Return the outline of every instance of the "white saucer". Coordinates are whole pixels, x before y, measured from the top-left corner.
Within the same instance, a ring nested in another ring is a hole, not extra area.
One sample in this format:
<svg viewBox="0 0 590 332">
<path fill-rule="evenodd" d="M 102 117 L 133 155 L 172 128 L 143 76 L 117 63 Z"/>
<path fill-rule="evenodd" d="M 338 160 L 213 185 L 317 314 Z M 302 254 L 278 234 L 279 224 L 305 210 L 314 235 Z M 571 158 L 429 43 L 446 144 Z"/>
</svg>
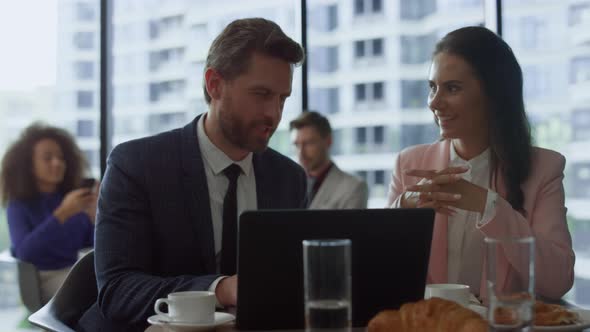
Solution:
<svg viewBox="0 0 590 332">
<path fill-rule="evenodd" d="M 220 325 L 228 323 L 234 320 L 236 318 L 232 314 L 221 312 L 215 312 L 214 323 L 200 323 L 180 322 L 176 322 L 171 320 L 167 317 L 162 315 L 153 315 L 148 318 L 148 322 L 153 325 L 165 327 L 168 330 L 179 332 L 202 331 L 210 330 Z"/>
</svg>

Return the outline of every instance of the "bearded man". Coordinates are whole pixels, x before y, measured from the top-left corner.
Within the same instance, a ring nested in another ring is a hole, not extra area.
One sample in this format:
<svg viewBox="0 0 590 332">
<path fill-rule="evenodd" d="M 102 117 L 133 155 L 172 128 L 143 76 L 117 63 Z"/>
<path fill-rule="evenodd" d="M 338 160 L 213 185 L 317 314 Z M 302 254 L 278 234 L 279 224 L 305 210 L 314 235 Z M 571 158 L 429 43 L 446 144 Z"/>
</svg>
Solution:
<svg viewBox="0 0 590 332">
<path fill-rule="evenodd" d="M 280 122 L 285 101 L 290 96 L 294 66 L 303 62 L 304 53 L 300 45 L 284 34 L 278 25 L 268 20 L 256 18 L 237 20 L 229 24 L 213 42 L 208 53 L 204 75 L 204 95 L 210 109 L 182 128 L 121 144 L 111 152 L 100 192 L 96 225 L 95 262 L 99 293 L 97 302 L 79 320 L 77 331 L 144 331 L 148 325 L 147 318 L 153 314 L 155 300 L 177 291 L 206 290 L 214 292 L 220 306 L 231 306 L 237 303 L 236 257 L 237 253 L 237 219 L 242 211 L 261 209 L 292 209 L 306 207 L 306 176 L 304 170 L 290 159 L 267 147 L 269 140 Z"/>
</svg>

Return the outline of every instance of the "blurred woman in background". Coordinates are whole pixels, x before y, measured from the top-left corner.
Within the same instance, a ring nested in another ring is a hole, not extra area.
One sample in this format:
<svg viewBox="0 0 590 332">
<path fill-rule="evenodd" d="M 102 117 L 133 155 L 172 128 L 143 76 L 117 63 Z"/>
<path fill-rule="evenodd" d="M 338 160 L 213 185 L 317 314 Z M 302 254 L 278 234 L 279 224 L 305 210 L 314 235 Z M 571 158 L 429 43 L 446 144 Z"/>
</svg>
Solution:
<svg viewBox="0 0 590 332">
<path fill-rule="evenodd" d="M 434 208 L 436 212 L 428 279 L 432 283 L 460 283 L 469 285 L 473 293 L 486 297 L 484 237 L 511 238 L 535 237 L 535 279 L 536 293 L 544 298 L 559 299 L 572 287 L 574 274 L 574 256 L 570 234 L 567 226 L 563 183 L 565 158 L 557 152 L 532 146 L 530 128 L 524 108 L 522 71 L 510 47 L 499 37 L 488 29 L 480 27 L 466 27 L 451 32 L 436 44 L 430 69 L 428 105 L 440 130 L 441 139 L 434 143 L 411 147 L 400 152 L 397 158 L 388 197 L 390 207 L 419 207 Z M 504 272 L 500 287 L 507 290 L 520 282 L 519 272 L 510 265 L 511 252 L 506 249 L 497 270 Z"/>
<path fill-rule="evenodd" d="M 20 137 L 8 149 L 3 159 L 0 174 L 0 191 L 2 204 L 7 207 L 7 216 L 11 241 L 11 251 L 14 257 L 33 264 L 38 268 L 40 274 L 42 299 L 44 303 L 49 300 L 60 286 L 78 257 L 79 250 L 93 246 L 94 226 L 97 198 L 95 187 L 81 187 L 84 172 L 87 168 L 87 163 L 72 136 L 62 129 L 38 124 L 33 124 L 24 130 Z"/>
</svg>

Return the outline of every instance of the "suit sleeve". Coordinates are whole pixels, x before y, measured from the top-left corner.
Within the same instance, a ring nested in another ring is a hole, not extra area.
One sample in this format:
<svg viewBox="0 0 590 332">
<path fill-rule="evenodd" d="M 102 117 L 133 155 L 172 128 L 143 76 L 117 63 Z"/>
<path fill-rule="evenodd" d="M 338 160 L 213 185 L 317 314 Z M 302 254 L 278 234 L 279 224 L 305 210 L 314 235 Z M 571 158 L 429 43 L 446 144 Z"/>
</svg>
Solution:
<svg viewBox="0 0 590 332">
<path fill-rule="evenodd" d="M 358 181 L 355 185 L 351 192 L 351 194 L 342 207 L 344 209 L 366 209 L 368 204 L 368 188 L 367 184 L 363 181 Z"/>
<path fill-rule="evenodd" d="M 100 192 L 96 227 L 95 258 L 98 288 L 98 305 L 102 314 L 108 319 L 126 324 L 145 324 L 146 320 L 154 311 L 153 306 L 157 298 L 166 297 L 170 292 L 192 290 L 207 290 L 210 284 L 216 279 L 216 275 L 196 276 L 192 275 L 170 276 L 156 276 L 149 273 L 155 269 L 153 256 L 157 255 L 157 245 L 153 243 L 151 234 L 153 221 L 150 212 L 150 206 L 145 187 L 141 156 L 130 149 L 119 146 L 111 153 Z"/>
<path fill-rule="evenodd" d="M 535 236 L 535 268 L 536 292 L 541 295 L 553 299 L 561 298 L 572 286 L 574 275 L 574 255 L 571 238 L 567 225 L 564 189 L 563 184 L 563 172 L 565 165 L 565 159 L 560 155 L 559 163 L 554 163 L 550 171 L 543 174 L 548 174 L 539 184 L 533 210 L 526 212 L 531 215 L 529 221 L 521 214 L 513 209 L 507 201 L 498 195 L 495 217 L 491 221 L 480 228 L 485 235 L 496 238 L 509 237 L 520 237 Z M 515 253 L 505 252 L 505 259 L 509 262 L 517 258 Z M 517 274 L 519 271 L 510 271 Z M 550 167 L 548 164 L 542 167 Z"/>
</svg>

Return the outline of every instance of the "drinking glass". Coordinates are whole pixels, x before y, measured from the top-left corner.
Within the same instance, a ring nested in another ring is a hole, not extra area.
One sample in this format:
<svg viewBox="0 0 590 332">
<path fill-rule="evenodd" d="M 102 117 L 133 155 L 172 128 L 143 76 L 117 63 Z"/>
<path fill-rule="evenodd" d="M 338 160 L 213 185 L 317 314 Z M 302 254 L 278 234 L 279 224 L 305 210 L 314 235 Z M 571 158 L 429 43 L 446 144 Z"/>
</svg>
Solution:
<svg viewBox="0 0 590 332">
<path fill-rule="evenodd" d="M 487 315 L 491 331 L 532 331 L 533 322 L 534 286 L 535 282 L 534 275 L 535 258 L 534 260 L 535 241 L 533 237 L 517 238 L 493 238 L 485 237 L 487 268 L 487 286 L 489 302 Z M 508 267 L 515 273 L 510 273 L 511 280 L 506 280 Z"/>
<path fill-rule="evenodd" d="M 351 241 L 347 239 L 327 239 L 323 240 L 303 240 L 304 288 L 305 317 L 307 331 L 321 331 L 326 329 L 344 331 L 349 330 L 351 326 Z"/>
</svg>

